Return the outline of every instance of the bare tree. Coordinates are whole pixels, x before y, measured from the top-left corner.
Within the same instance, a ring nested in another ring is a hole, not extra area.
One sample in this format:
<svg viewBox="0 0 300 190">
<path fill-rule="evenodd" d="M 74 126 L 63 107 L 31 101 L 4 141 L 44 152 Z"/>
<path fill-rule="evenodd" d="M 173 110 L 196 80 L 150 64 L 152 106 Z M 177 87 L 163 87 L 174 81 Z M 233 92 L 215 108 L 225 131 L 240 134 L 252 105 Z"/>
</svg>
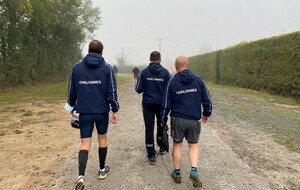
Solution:
<svg viewBox="0 0 300 190">
<path fill-rule="evenodd" d="M 119 67 L 123 67 L 127 65 L 129 62 L 128 58 L 127 57 L 126 55 L 125 57 L 123 52 L 121 55 L 118 55 L 115 57 L 118 65 Z"/>
</svg>

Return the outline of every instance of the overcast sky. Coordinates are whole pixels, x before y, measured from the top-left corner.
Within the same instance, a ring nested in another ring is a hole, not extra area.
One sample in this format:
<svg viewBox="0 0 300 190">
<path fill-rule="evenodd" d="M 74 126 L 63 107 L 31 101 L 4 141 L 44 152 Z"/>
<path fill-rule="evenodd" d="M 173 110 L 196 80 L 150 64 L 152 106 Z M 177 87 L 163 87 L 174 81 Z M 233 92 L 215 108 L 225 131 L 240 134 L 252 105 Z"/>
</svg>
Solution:
<svg viewBox="0 0 300 190">
<path fill-rule="evenodd" d="M 103 55 L 106 61 L 112 65 L 116 63 L 115 56 L 120 56 L 123 52 L 132 65 L 148 64 L 150 52 L 161 48 L 162 58 L 162 64 L 169 65 L 174 62 L 175 58 L 180 55 L 184 55 L 189 56 L 196 55 L 204 51 L 212 51 L 225 48 L 246 41 L 252 41 L 295 31 L 300 30 L 300 0 L 92 0 L 95 6 L 99 7 L 101 11 L 102 24 L 95 33 L 94 38 L 98 39 L 103 42 L 105 47 Z M 161 46 L 158 45 L 160 40 Z"/>
</svg>

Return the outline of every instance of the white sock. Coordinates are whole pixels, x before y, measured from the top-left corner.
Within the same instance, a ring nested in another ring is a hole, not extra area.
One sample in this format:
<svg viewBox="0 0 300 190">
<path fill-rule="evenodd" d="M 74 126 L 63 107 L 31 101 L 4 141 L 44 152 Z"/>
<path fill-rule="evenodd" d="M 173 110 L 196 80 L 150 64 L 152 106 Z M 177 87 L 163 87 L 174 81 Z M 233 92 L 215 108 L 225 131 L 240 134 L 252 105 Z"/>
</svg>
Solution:
<svg viewBox="0 0 300 190">
<path fill-rule="evenodd" d="M 79 178 L 77 179 L 84 178 L 82 179 L 86 178 L 82 175 L 81 175 L 77 177 Z"/>
</svg>

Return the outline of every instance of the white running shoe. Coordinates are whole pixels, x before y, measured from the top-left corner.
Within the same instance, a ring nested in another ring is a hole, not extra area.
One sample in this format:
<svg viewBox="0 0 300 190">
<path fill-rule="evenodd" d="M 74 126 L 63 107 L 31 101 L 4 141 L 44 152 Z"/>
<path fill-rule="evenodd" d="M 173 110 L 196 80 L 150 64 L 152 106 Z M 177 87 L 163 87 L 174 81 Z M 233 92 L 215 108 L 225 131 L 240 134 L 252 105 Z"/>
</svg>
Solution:
<svg viewBox="0 0 300 190">
<path fill-rule="evenodd" d="M 75 188 L 74 190 L 83 190 L 85 186 L 85 177 L 83 176 L 79 176 L 76 183 Z"/>
</svg>

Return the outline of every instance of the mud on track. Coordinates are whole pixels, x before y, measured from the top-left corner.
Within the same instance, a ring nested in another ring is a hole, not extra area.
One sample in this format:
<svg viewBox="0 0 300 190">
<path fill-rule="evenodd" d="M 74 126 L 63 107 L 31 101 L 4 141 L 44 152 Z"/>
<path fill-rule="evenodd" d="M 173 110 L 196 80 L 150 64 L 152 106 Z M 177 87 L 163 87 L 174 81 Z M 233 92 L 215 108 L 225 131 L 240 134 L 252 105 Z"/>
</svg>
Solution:
<svg viewBox="0 0 300 190">
<path fill-rule="evenodd" d="M 0 151 L 0 166 L 1 170 L 0 181 L 0 189 L 44 189 L 63 190 L 72 189 L 77 176 L 77 157 L 79 145 L 79 131 L 70 127 L 69 123 L 70 115 L 63 110 L 64 101 L 57 102 L 29 102 L 21 104 L 4 106 L 0 107 Z M 283 146 L 276 143 L 267 135 L 256 128 L 249 122 L 241 120 L 224 110 L 220 102 L 214 101 L 214 113 L 209 123 L 202 126 L 201 139 L 199 144 L 200 150 L 200 176 L 204 185 L 203 189 L 211 190 L 230 189 L 242 190 L 271 189 L 300 189 L 300 158 L 299 154 L 290 152 Z M 104 180 L 100 181 L 97 177 L 98 168 L 97 141 L 95 131 L 86 172 L 86 190 L 113 189 L 194 189 L 188 179 L 189 169 L 189 161 L 187 155 L 187 143 L 183 144 L 182 184 L 175 184 L 169 175 L 173 168 L 171 160 L 171 154 L 157 157 L 157 164 L 153 166 L 147 163 L 144 141 L 144 127 L 141 110 L 141 96 L 134 92 L 134 80 L 119 87 L 119 100 L 121 107 L 118 117 L 119 121 L 117 125 L 111 125 L 108 132 L 109 144 L 107 163 L 112 169 L 112 173 Z M 33 116 L 23 116 L 22 108 L 33 112 Z M 226 99 L 226 95 L 211 91 L 213 97 L 221 96 Z"/>
</svg>

